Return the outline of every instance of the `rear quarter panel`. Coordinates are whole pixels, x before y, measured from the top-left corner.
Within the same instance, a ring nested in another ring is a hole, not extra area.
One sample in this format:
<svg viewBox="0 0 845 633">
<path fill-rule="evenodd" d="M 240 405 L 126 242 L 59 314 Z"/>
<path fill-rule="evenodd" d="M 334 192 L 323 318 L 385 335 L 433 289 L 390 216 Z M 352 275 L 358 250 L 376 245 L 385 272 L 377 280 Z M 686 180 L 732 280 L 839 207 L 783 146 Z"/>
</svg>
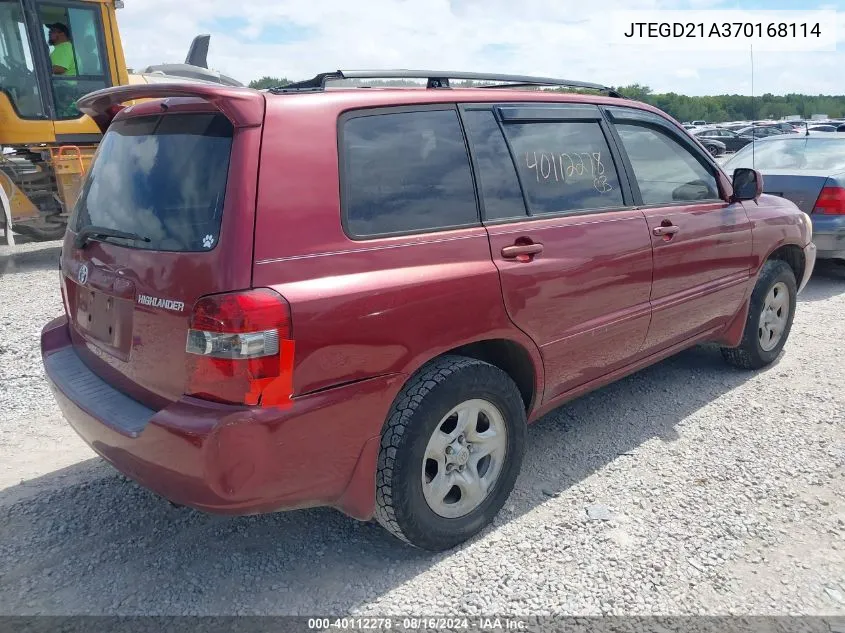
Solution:
<svg viewBox="0 0 845 633">
<path fill-rule="evenodd" d="M 296 97 L 268 102 L 263 139 L 257 210 L 253 286 L 273 287 L 291 304 L 293 337 L 295 341 L 294 394 L 302 394 L 380 375 L 412 373 L 430 359 L 461 345 L 484 339 L 509 339 L 525 347 L 534 362 L 537 400 L 542 396 L 542 366 L 539 352 L 530 339 L 512 325 L 504 308 L 497 269 L 493 263 L 486 231 L 482 226 L 427 234 L 355 241 L 346 236 L 342 228 L 338 168 L 337 120 L 342 110 L 337 103 Z"/>
</svg>

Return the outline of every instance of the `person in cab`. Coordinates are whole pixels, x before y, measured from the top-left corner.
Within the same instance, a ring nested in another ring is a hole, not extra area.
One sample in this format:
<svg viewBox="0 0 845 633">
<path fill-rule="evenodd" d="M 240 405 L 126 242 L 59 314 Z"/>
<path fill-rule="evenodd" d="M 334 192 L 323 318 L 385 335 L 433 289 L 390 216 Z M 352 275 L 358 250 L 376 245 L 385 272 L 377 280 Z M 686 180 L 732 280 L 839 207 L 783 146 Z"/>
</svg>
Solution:
<svg viewBox="0 0 845 633">
<path fill-rule="evenodd" d="M 48 30 L 48 41 L 52 49 L 50 53 L 53 74 L 68 77 L 77 75 L 77 71 L 74 51 L 68 27 L 64 24 L 58 22 L 47 25 Z"/>
</svg>

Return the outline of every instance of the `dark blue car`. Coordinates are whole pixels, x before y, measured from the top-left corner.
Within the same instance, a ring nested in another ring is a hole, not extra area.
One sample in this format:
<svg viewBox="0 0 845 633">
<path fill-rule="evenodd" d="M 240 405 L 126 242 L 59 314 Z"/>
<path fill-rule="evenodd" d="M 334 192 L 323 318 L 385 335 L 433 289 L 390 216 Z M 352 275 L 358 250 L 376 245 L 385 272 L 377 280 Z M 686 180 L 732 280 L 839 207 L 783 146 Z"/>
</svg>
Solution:
<svg viewBox="0 0 845 633">
<path fill-rule="evenodd" d="M 763 192 L 789 199 L 810 216 L 813 226 L 814 238 L 820 259 L 845 259 L 845 133 L 829 133 L 804 135 L 798 134 L 773 136 L 755 141 L 738 152 L 722 165 L 730 175 L 737 167 L 753 167 L 763 174 Z"/>
</svg>

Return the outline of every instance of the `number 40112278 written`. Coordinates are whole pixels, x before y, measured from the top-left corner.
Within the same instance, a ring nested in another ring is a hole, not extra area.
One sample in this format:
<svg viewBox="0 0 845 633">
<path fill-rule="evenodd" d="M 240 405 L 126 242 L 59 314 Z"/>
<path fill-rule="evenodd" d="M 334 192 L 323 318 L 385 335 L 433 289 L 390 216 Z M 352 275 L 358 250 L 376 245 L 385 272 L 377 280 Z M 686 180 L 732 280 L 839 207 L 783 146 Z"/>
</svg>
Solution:
<svg viewBox="0 0 845 633">
<path fill-rule="evenodd" d="M 600 193 L 607 193 L 613 188 L 608 182 L 600 152 L 554 153 L 546 152 L 525 152 L 525 164 L 528 169 L 534 171 L 537 182 L 563 182 L 572 181 L 582 177 L 589 177 L 593 179 L 593 187 Z"/>
</svg>

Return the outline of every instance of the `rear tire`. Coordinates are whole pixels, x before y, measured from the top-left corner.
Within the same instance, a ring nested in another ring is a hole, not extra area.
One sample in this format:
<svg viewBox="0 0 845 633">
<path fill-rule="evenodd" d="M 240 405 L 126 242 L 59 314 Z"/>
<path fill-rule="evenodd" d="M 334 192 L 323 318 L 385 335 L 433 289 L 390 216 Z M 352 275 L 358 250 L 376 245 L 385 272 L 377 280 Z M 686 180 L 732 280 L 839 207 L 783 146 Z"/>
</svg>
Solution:
<svg viewBox="0 0 845 633">
<path fill-rule="evenodd" d="M 50 223 L 45 223 L 40 226 L 33 226 L 25 224 L 14 224 L 13 231 L 36 242 L 53 241 L 61 239 L 64 237 L 66 230 L 66 224 Z"/>
<path fill-rule="evenodd" d="M 723 357 L 729 364 L 742 369 L 759 369 L 772 363 L 778 358 L 788 338 L 793 322 L 796 304 L 797 285 L 794 273 L 789 265 L 781 260 L 769 260 L 764 264 L 751 296 L 748 314 L 741 344 L 736 348 L 722 348 Z"/>
<path fill-rule="evenodd" d="M 398 538 L 414 546 L 431 551 L 447 550 L 467 540 L 491 523 L 512 491 L 522 463 L 526 429 L 525 406 L 516 385 L 504 371 L 490 364 L 463 356 L 445 356 L 426 365 L 407 383 L 394 402 L 383 430 L 376 477 L 376 520 Z"/>
</svg>

